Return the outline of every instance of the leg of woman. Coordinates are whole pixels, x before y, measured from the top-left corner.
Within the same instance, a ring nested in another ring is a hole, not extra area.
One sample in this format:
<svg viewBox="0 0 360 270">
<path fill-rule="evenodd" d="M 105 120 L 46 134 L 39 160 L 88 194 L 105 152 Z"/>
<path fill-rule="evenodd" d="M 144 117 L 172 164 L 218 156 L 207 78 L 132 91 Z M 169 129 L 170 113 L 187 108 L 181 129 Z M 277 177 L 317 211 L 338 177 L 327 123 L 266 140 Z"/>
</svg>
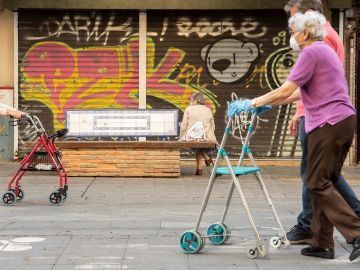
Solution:
<svg viewBox="0 0 360 270">
<path fill-rule="evenodd" d="M 196 175 L 202 175 L 202 168 L 201 164 L 203 156 L 203 154 L 202 149 L 197 149 L 196 154 L 196 163 L 197 167 L 196 171 Z"/>
<path fill-rule="evenodd" d="M 360 235 L 360 219 L 350 207 L 336 189 L 332 183 L 338 180 L 342 166 L 350 147 L 354 132 L 355 122 L 355 116 L 351 116 L 334 125 L 327 124 L 322 127 L 316 129 L 308 135 L 308 161 L 307 165 L 308 183 L 308 187 L 312 193 L 313 217 L 311 227 L 314 234 L 313 243 L 313 247 L 328 248 L 334 248 L 333 233 L 333 227 L 335 226 L 345 239 L 351 242 L 355 238 Z"/>
<path fill-rule="evenodd" d="M 210 151 L 210 149 L 204 149 L 203 154 L 203 158 L 204 156 L 206 166 L 210 166 L 212 164 L 214 167 L 214 163 L 210 156 L 208 154 Z"/>
</svg>

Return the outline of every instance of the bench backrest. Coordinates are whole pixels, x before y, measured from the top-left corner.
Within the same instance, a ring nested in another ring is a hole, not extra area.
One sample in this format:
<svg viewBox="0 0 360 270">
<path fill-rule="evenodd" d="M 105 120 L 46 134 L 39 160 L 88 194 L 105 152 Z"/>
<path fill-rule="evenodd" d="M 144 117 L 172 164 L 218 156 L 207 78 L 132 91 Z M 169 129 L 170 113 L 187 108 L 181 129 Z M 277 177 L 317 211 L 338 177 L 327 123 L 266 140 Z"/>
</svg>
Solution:
<svg viewBox="0 0 360 270">
<path fill-rule="evenodd" d="M 89 110 L 82 110 L 68 110 L 66 113 L 66 126 L 69 131 L 68 136 L 87 137 L 140 137 L 163 136 L 178 136 L 178 115 L 179 113 L 177 109 L 147 109 L 143 110 L 137 109 L 111 109 Z"/>
</svg>

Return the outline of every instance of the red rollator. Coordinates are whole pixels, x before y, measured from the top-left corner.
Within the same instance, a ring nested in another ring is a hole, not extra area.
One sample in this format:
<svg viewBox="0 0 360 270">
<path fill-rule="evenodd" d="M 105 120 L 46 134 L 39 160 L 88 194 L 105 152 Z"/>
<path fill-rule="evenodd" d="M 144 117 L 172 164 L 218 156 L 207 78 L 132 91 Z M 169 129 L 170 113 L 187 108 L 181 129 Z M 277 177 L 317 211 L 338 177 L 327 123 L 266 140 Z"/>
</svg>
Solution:
<svg viewBox="0 0 360 270">
<path fill-rule="evenodd" d="M 49 200 L 52 205 L 59 205 L 65 201 L 67 197 L 68 184 L 67 173 L 60 159 L 60 153 L 55 144 L 55 139 L 66 135 L 68 131 L 67 129 L 58 130 L 55 134 L 49 136 L 47 133 L 38 117 L 33 115 L 25 115 L 22 119 L 11 121 L 10 124 L 14 126 L 17 125 L 29 124 L 34 127 L 37 133 L 38 141 L 32 150 L 21 160 L 20 167 L 16 173 L 8 183 L 7 191 L 4 194 L 2 198 L 5 205 L 13 205 L 24 198 L 24 192 L 21 188 L 20 181 L 26 171 L 56 171 L 59 175 L 59 188 L 49 195 Z"/>
</svg>

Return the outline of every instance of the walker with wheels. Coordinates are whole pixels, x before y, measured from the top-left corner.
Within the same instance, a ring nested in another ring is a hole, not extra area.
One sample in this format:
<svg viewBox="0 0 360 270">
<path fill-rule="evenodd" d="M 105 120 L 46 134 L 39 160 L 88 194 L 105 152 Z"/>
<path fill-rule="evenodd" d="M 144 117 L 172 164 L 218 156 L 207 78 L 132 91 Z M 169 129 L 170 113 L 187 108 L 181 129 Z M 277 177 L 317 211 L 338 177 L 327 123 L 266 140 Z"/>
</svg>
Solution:
<svg viewBox="0 0 360 270">
<path fill-rule="evenodd" d="M 55 139 L 66 135 L 68 131 L 67 129 L 58 130 L 55 134 L 49 136 L 47 133 L 38 117 L 33 115 L 25 115 L 19 120 L 10 121 L 10 125 L 25 125 L 29 124 L 35 128 L 37 134 L 38 140 L 33 149 L 20 161 L 20 167 L 16 173 L 8 183 L 7 191 L 2 196 L 3 203 L 8 206 L 14 205 L 14 204 L 24 199 L 24 192 L 20 185 L 20 180 L 26 171 L 56 171 L 59 175 L 59 189 L 49 194 L 49 202 L 53 205 L 59 205 L 65 201 L 67 197 L 68 184 L 67 173 L 60 159 L 60 153 L 55 144 Z"/>
<path fill-rule="evenodd" d="M 195 227 L 191 230 L 183 232 L 180 237 L 180 247 L 184 253 L 196 253 L 202 250 L 205 245 L 206 237 L 213 245 L 220 245 L 226 242 L 230 236 L 230 231 L 225 224 L 225 220 L 235 187 L 238 192 L 253 231 L 257 245 L 246 252 L 248 257 L 253 259 L 259 256 L 263 257 L 267 256 L 267 251 L 263 240 L 259 233 L 252 215 L 243 190 L 240 184 L 240 178 L 245 175 L 254 174 L 261 188 L 265 198 L 272 212 L 274 218 L 279 228 L 279 233 L 270 239 L 270 245 L 274 248 L 279 248 L 282 246 L 289 246 L 290 243 L 286 237 L 286 233 L 282 225 L 268 192 L 260 173 L 260 168 L 256 164 L 250 149 L 250 141 L 260 120 L 259 116 L 264 110 L 264 108 L 258 108 L 248 112 L 243 112 L 228 119 L 223 137 L 219 147 L 215 163 L 211 173 L 210 177 L 201 208 Z M 209 225 L 205 235 L 201 234 L 199 231 L 200 224 L 208 203 L 213 186 L 217 177 L 224 175 L 231 176 L 231 185 L 222 216 L 220 221 Z M 228 139 L 229 135 L 237 131 L 240 131 L 240 138 L 242 143 L 242 150 L 238 161 L 237 166 L 232 166 L 227 153 L 224 148 Z M 252 166 L 241 166 L 244 160 L 246 154 L 250 161 Z M 221 159 L 225 160 L 227 167 L 219 167 Z M 232 94 L 232 100 L 237 99 L 236 94 Z M 244 138 L 241 134 L 242 130 L 246 132 Z"/>
</svg>

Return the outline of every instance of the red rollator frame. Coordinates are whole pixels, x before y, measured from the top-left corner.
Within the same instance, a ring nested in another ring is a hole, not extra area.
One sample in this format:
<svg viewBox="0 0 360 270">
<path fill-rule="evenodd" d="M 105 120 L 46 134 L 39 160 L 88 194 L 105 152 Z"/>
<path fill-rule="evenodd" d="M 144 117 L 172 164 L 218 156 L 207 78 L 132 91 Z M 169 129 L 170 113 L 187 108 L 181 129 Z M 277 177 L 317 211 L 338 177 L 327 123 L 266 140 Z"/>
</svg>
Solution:
<svg viewBox="0 0 360 270">
<path fill-rule="evenodd" d="M 67 173 L 60 159 L 60 153 L 55 144 L 55 139 L 66 135 L 68 131 L 67 129 L 58 130 L 55 134 L 49 136 L 47 133 L 38 117 L 33 115 L 26 115 L 20 120 L 10 121 L 11 125 L 15 125 L 30 124 L 35 128 L 38 136 L 38 141 L 30 153 L 29 153 L 21 160 L 20 167 L 16 173 L 8 183 L 8 187 L 2 198 L 5 205 L 14 205 L 17 201 L 21 201 L 24 197 L 24 193 L 20 185 L 20 180 L 26 171 L 56 171 L 59 175 L 60 181 L 58 190 L 51 193 L 49 197 L 49 200 L 52 205 L 59 205 L 65 201 L 67 197 L 68 184 Z M 47 163 L 41 163 L 45 159 Z"/>
</svg>

